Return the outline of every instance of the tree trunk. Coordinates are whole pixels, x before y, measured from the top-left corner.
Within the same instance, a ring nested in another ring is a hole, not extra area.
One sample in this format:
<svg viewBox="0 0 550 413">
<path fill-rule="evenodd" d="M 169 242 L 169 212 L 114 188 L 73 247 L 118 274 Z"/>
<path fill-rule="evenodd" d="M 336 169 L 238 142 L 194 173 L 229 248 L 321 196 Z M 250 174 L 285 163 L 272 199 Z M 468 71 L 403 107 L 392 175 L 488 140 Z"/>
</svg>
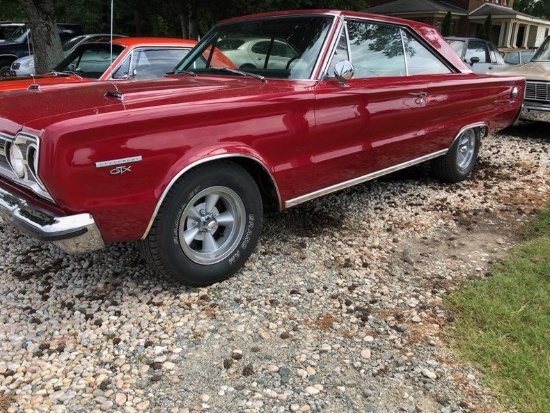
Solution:
<svg viewBox="0 0 550 413">
<path fill-rule="evenodd" d="M 63 54 L 59 32 L 56 22 L 54 8 L 54 0 L 20 0 L 23 10 L 27 16 L 32 35 L 31 39 L 33 47 L 35 63 L 35 73 L 40 74 L 50 71 L 53 67 L 63 59 Z"/>
</svg>

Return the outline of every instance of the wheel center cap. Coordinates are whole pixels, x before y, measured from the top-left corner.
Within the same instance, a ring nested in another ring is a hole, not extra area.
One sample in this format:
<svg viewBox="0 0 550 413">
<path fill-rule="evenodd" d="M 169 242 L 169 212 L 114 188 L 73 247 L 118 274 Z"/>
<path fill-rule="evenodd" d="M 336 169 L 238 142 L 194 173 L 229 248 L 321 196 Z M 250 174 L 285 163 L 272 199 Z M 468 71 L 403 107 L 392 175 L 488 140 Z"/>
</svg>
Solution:
<svg viewBox="0 0 550 413">
<path fill-rule="evenodd" d="M 218 222 L 213 218 L 207 221 L 205 226 L 208 231 L 216 231 L 218 228 Z"/>
</svg>

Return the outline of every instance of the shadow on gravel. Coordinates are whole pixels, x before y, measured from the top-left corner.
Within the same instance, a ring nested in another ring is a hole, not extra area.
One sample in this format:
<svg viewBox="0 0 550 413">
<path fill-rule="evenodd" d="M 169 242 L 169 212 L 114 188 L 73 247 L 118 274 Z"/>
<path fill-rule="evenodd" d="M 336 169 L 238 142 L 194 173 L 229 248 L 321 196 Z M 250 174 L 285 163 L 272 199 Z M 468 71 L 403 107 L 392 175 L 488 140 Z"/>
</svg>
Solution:
<svg viewBox="0 0 550 413">
<path fill-rule="evenodd" d="M 550 141 L 550 135 L 548 132 L 550 124 L 547 122 L 523 121 L 519 121 L 513 125 L 506 128 L 498 133 L 498 135 L 509 135 L 524 139 L 531 139 L 535 138 Z"/>
</svg>

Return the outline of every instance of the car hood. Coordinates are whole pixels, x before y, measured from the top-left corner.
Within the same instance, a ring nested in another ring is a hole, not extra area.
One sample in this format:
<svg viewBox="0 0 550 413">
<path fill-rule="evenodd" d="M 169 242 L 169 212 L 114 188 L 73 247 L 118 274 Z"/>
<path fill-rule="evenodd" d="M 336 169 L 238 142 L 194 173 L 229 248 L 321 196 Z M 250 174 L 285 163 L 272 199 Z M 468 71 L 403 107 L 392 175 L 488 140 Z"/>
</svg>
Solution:
<svg viewBox="0 0 550 413">
<path fill-rule="evenodd" d="M 12 41 L 4 40 L 1 44 L 2 46 L 6 46 L 19 45 L 20 43 Z"/>
<path fill-rule="evenodd" d="M 21 91 L 26 90 L 30 87 L 49 87 L 52 85 L 57 85 L 79 83 L 85 81 L 93 81 L 93 79 L 87 79 L 74 75 L 61 75 L 45 74 L 45 75 L 9 77 L 4 77 L 0 78 L 0 97 L 5 92 Z M 18 59 L 18 61 L 22 61 L 22 59 Z"/>
<path fill-rule="evenodd" d="M 257 96 L 260 88 L 281 89 L 275 85 L 269 85 L 270 82 L 281 85 L 280 81 L 265 82 L 254 78 L 236 78 L 221 76 L 204 78 L 200 77 L 177 76 L 152 81 L 126 82 L 96 82 L 77 85 L 63 85 L 41 90 L 24 90 L 2 93 L 0 100 L 0 132 L 12 134 L 18 132 L 11 130 L 17 125 L 39 131 L 47 128 L 59 122 L 68 121 L 72 123 L 92 121 L 93 116 L 115 112 L 116 117 L 123 118 L 116 113 L 131 110 L 141 110 L 155 107 L 157 110 L 150 110 L 148 116 L 163 117 L 163 110 L 158 110 L 162 106 L 170 108 L 184 104 L 189 113 L 198 110 L 204 112 L 206 107 L 199 103 L 208 103 L 208 107 L 215 111 L 216 103 L 231 103 L 250 96 Z"/>
<path fill-rule="evenodd" d="M 538 62 L 531 62 L 521 65 L 515 65 L 504 67 L 505 68 L 494 69 L 493 74 L 498 75 L 518 75 L 525 76 L 527 80 L 531 80 L 550 81 L 550 62 Z"/>
</svg>

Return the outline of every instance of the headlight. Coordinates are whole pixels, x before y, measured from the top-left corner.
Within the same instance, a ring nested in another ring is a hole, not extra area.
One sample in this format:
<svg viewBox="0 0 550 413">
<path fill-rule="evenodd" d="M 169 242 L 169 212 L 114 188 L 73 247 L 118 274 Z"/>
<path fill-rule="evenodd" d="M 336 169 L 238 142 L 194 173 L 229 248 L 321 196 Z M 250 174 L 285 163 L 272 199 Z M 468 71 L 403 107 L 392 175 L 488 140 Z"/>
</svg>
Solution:
<svg viewBox="0 0 550 413">
<path fill-rule="evenodd" d="M 20 178 L 24 178 L 25 174 L 25 162 L 23 154 L 19 146 L 15 144 L 11 144 L 9 152 L 10 156 L 9 160 L 12 168 L 15 174 Z"/>
</svg>

